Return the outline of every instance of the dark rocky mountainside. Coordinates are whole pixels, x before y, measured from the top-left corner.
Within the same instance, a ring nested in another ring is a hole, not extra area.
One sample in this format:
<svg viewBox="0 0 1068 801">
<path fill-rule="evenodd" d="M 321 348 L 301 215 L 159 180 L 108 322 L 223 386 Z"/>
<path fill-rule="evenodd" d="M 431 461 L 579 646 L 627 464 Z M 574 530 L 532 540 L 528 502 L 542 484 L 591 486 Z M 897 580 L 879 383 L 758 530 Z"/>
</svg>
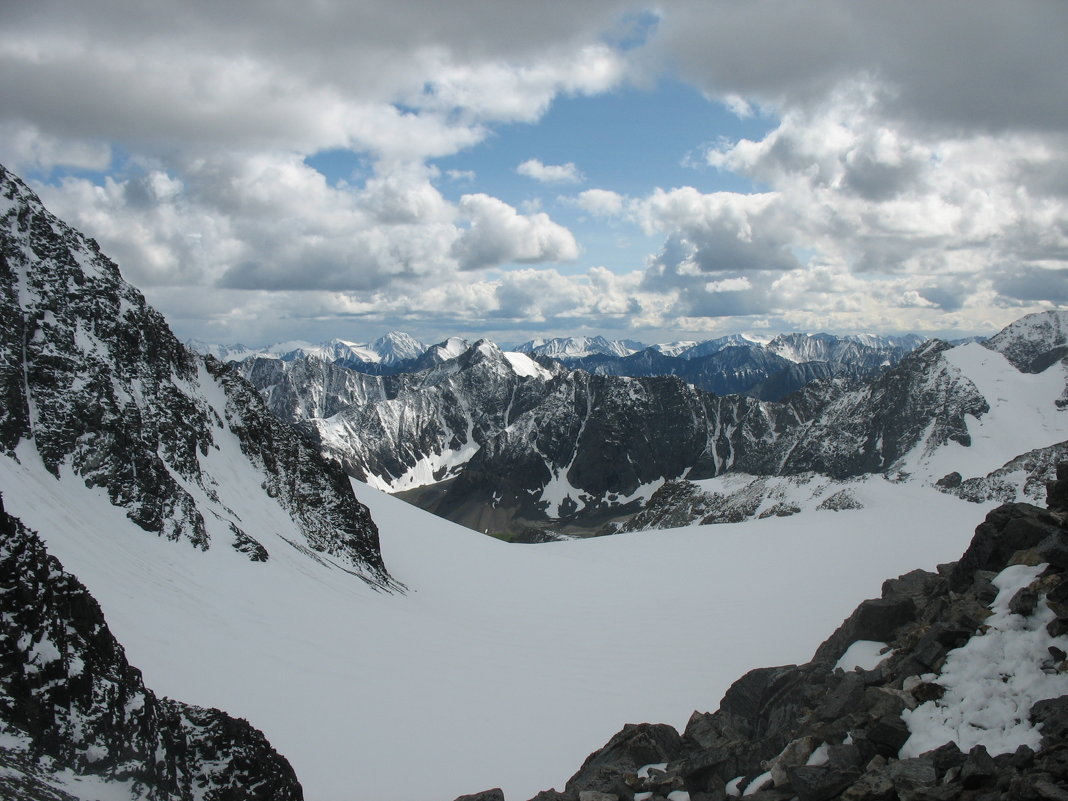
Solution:
<svg viewBox="0 0 1068 801">
<path fill-rule="evenodd" d="M 389 376 L 370 376 L 353 373 L 339 366 L 309 360 L 286 362 L 263 359 L 248 360 L 234 366 L 266 397 L 269 406 L 280 418 L 296 422 L 318 444 L 324 454 L 341 464 L 352 477 L 390 484 L 421 467 L 434 481 L 450 477 L 477 448 L 541 400 L 543 379 L 517 373 L 503 354 L 494 344 L 480 340 L 454 357 L 416 372 Z M 306 410 L 322 408 L 322 415 L 305 414 Z"/>
<path fill-rule="evenodd" d="M 788 496 L 786 484 L 808 486 L 820 475 L 842 480 L 869 474 L 883 474 L 898 481 L 908 479 L 907 461 L 918 463 L 948 442 L 971 446 L 968 418 L 980 419 L 991 410 L 989 402 L 968 378 L 941 357 L 949 345 L 932 341 L 872 382 L 858 386 L 823 405 L 792 441 L 797 443 L 779 473 L 751 470 L 755 475 L 728 492 L 704 490 L 688 481 L 669 481 L 652 496 L 637 515 L 607 529 L 606 533 L 709 523 L 735 522 L 756 516 L 801 512 L 795 499 L 776 506 L 767 503 L 777 495 Z M 1014 456 L 995 469 L 966 477 L 957 470 L 931 480 L 939 490 L 974 502 L 1028 500 L 1040 503 L 1056 463 L 1068 457 L 1068 441 L 1057 440 Z M 989 349 L 1002 353 L 1022 373 L 1057 370 L 1068 347 L 1068 313 L 1048 312 L 1024 317 L 982 344 Z M 1049 406 L 1055 418 L 1068 410 L 1068 385 L 1065 381 L 1062 395 Z M 1049 425 L 1049 437 L 1064 436 L 1064 423 Z M 827 496 L 828 505 L 815 508 L 845 508 Z M 796 395 L 798 399 L 819 388 L 818 384 Z M 773 475 L 790 477 L 788 482 L 773 482 Z M 848 485 L 839 492 L 850 493 Z"/>
<path fill-rule="evenodd" d="M 720 396 L 703 392 L 672 378 L 629 379 L 576 372 L 559 375 L 545 383 L 545 399 L 486 441 L 439 500 L 426 507 L 459 522 L 467 522 L 476 508 L 508 509 L 510 519 L 560 526 L 601 524 L 614 515 L 636 510 L 619 501 L 660 478 L 708 479 L 732 471 L 766 476 L 816 473 L 840 479 L 872 473 L 891 473 L 912 451 L 929 452 L 949 442 L 968 442 L 967 415 L 981 416 L 989 407 L 974 385 L 942 357 L 949 344 L 933 341 L 869 383 L 851 384 L 840 379 L 816 383 L 776 404 L 741 396 Z M 553 484 L 560 500 L 550 499 Z"/>
<path fill-rule="evenodd" d="M 0 798 L 23 801 L 67 801 L 102 797 L 134 797 L 166 801 L 296 801 L 304 796 L 292 768 L 249 723 L 214 709 L 200 708 L 157 696 L 143 684 L 140 672 L 128 664 L 122 647 L 111 634 L 98 605 L 85 588 L 47 553 L 39 537 L 5 512 L 0 499 L 0 723 Z"/>
<path fill-rule="evenodd" d="M 745 396 L 709 394 L 675 377 L 633 378 L 543 367 L 522 374 L 492 343 L 480 342 L 458 356 L 421 372 L 385 378 L 345 377 L 334 365 L 248 362 L 238 366 L 281 416 L 291 420 L 307 410 L 333 410 L 349 400 L 350 404 L 329 417 L 311 417 L 301 425 L 317 439 L 322 452 L 341 463 L 349 474 L 398 491 L 420 486 L 405 497 L 424 508 L 478 530 L 515 533 L 535 528 L 589 532 L 643 507 L 638 491 L 660 480 L 710 478 L 732 471 L 764 476 L 815 473 L 841 479 L 874 473 L 893 474 L 909 453 L 927 454 L 950 442 L 968 444 L 967 417 L 986 414 L 990 406 L 969 379 L 943 357 L 950 344 L 934 340 L 868 381 L 839 378 L 816 381 L 776 404 Z"/>
<path fill-rule="evenodd" d="M 51 215 L 21 180 L 0 168 L 0 456 L 22 462 L 39 459 L 54 476 L 75 474 L 89 487 L 100 487 L 141 529 L 203 549 L 221 542 L 259 561 L 271 555 L 235 509 L 239 505 L 227 477 L 236 462 L 259 473 L 260 508 L 275 509 L 295 527 L 307 547 L 331 557 L 375 586 L 392 586 L 379 552 L 378 532 L 366 509 L 353 498 L 345 475 L 288 426 L 280 423 L 246 382 L 216 359 L 197 357 L 178 342 L 163 319 L 121 275 L 96 244 Z"/>
<path fill-rule="evenodd" d="M 628 725 L 584 762 L 562 789 L 539 792 L 534 801 L 661 801 L 688 797 L 689 801 L 720 801 L 732 795 L 760 801 L 953 801 L 957 799 L 1059 800 L 1068 797 L 1068 553 L 1068 463 L 1061 463 L 1048 492 L 1049 510 L 1018 502 L 989 512 L 962 558 L 931 573 L 918 570 L 884 582 L 881 597 L 863 602 L 818 649 L 810 663 L 752 670 L 730 687 L 715 713 L 695 712 L 682 733 L 663 724 Z M 868 665 L 849 657 L 858 643 L 879 649 Z M 1021 731 L 1030 745 L 999 738 L 999 729 Z M 929 722 L 946 720 L 963 746 Z M 499 790 L 465 798 L 504 801 Z M 1048 681 L 1046 693 L 1030 690 Z M 981 743 L 1011 743 L 1000 748 Z"/>
</svg>

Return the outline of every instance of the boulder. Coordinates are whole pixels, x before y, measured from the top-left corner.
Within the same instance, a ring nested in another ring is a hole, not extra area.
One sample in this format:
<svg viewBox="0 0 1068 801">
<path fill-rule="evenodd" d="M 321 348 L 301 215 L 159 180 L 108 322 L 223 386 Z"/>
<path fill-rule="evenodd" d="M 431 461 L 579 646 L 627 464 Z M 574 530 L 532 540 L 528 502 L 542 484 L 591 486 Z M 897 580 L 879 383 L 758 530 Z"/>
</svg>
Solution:
<svg viewBox="0 0 1068 801">
<path fill-rule="evenodd" d="M 806 765 L 788 769 L 787 774 L 790 785 L 800 801 L 827 801 L 836 796 L 859 778 L 859 771 L 843 771 L 825 765 L 815 766 Z"/>
<path fill-rule="evenodd" d="M 503 791 L 499 788 L 492 789 L 483 791 L 478 793 L 465 795 L 459 797 L 454 801 L 505 801 L 505 797 Z"/>
<path fill-rule="evenodd" d="M 564 790 L 569 794 L 580 793 L 585 790 L 592 790 L 620 795 L 631 793 L 624 780 L 628 774 L 636 774 L 639 768 L 649 764 L 676 761 L 682 754 L 682 738 L 673 727 L 663 724 L 628 724 L 603 747 L 589 756 L 580 768 L 567 782 Z"/>
</svg>

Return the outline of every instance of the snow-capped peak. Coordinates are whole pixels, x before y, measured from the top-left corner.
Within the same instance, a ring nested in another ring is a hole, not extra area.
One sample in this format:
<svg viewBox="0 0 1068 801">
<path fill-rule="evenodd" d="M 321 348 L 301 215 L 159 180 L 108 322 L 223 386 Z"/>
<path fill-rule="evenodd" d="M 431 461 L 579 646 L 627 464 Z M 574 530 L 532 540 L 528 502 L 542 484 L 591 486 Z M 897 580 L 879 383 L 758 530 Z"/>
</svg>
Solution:
<svg viewBox="0 0 1068 801">
<path fill-rule="evenodd" d="M 1068 355 L 1068 311 L 1052 310 L 1028 315 L 1012 323 L 984 343 L 986 347 L 1001 353 L 1018 369 L 1028 372 L 1040 372 L 1055 361 Z"/>
<path fill-rule="evenodd" d="M 677 355 L 685 359 L 692 359 L 717 353 L 728 347 L 737 346 L 756 346 L 756 342 L 740 334 L 732 334 L 723 337 L 694 344 L 683 352 L 668 355 Z"/>
<path fill-rule="evenodd" d="M 516 351 L 532 356 L 542 356 L 558 359 L 576 359 L 598 354 L 619 357 L 627 356 L 645 349 L 646 344 L 631 340 L 609 340 L 600 335 L 592 337 L 565 337 L 546 340 L 535 339 L 516 347 Z"/>
<path fill-rule="evenodd" d="M 699 343 L 693 340 L 686 340 L 652 345 L 651 349 L 666 356 L 677 357 Z"/>
<path fill-rule="evenodd" d="M 378 356 L 380 361 L 386 364 L 418 358 L 426 349 L 426 345 L 404 332 L 392 331 L 375 340 L 369 347 Z"/>
</svg>

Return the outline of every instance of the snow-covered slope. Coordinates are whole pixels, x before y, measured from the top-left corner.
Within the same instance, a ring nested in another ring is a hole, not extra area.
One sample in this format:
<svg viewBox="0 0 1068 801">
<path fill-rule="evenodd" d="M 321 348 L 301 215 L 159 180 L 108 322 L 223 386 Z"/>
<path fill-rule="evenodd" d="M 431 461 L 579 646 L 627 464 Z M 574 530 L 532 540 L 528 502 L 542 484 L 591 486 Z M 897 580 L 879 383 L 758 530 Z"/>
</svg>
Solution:
<svg viewBox="0 0 1068 801">
<path fill-rule="evenodd" d="M 140 672 L 128 663 L 91 594 L 46 550 L 38 537 L 5 511 L 0 498 L 0 640 L 5 648 L 0 666 L 0 797 L 13 801 L 101 801 L 228 799 L 232 801 L 297 801 L 304 797 L 292 768 L 247 721 L 236 720 L 215 709 L 199 708 L 158 696 L 143 684 Z"/>
<path fill-rule="evenodd" d="M 1068 440 L 1068 410 L 1057 405 L 1068 384 L 1068 364 L 1050 363 L 1041 374 L 1021 372 L 1001 352 L 972 343 L 954 348 L 944 354 L 946 361 L 970 381 L 989 405 L 989 410 L 980 416 L 967 416 L 968 445 L 951 441 L 932 453 L 915 452 L 902 464 L 903 469 L 919 477 L 932 480 L 954 471 L 966 476 L 982 475 L 998 468 L 1023 452 Z"/>
<path fill-rule="evenodd" d="M 578 756 L 628 722 L 658 719 L 681 727 L 694 708 L 713 708 L 730 682 L 752 666 L 803 661 L 859 601 L 876 593 L 884 577 L 959 556 L 979 515 L 975 506 L 928 490 L 882 482 L 873 485 L 868 509 L 710 528 L 651 532 L 530 547 L 507 545 L 444 521 L 360 484 L 355 487 L 379 524 L 385 558 L 394 576 L 411 588 L 406 595 L 379 593 L 328 563 L 311 561 L 274 536 L 263 539 L 273 558 L 255 565 L 227 549 L 201 554 L 146 535 L 109 503 L 104 492 L 67 475 L 57 480 L 27 459 L 3 472 L 8 510 L 47 535 L 47 546 L 94 593 L 131 661 L 143 670 L 146 683 L 160 692 L 253 720 L 293 765 L 309 799 L 328 801 L 374 798 L 384 801 L 438 801 L 483 787 L 502 786 L 513 800 L 566 780 Z M 756 575 L 762 591 L 751 592 Z"/>
<path fill-rule="evenodd" d="M 378 549 L 377 532 L 365 509 L 352 499 L 344 475 L 268 411 L 251 385 L 213 358 L 199 359 L 178 342 L 162 318 L 120 274 L 117 267 L 89 240 L 50 214 L 24 183 L 0 167 L 0 424 L 0 491 L 13 469 L 39 469 L 57 484 L 68 477 L 100 490 L 147 537 L 161 536 L 199 550 L 222 548 L 259 562 L 273 558 L 281 540 L 345 568 L 382 587 L 390 584 Z"/>
</svg>

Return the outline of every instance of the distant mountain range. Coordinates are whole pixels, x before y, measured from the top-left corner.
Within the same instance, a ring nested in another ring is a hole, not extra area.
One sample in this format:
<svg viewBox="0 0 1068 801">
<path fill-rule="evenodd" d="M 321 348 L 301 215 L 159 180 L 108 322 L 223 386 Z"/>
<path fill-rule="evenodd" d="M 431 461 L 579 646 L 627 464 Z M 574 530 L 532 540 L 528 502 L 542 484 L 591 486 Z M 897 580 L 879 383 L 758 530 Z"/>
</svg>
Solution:
<svg viewBox="0 0 1068 801">
<path fill-rule="evenodd" d="M 722 394 L 744 394 L 766 400 L 777 400 L 818 378 L 866 376 L 897 363 L 904 355 L 926 341 L 917 335 L 890 337 L 785 333 L 762 343 L 738 334 L 700 342 L 682 342 L 649 346 L 633 340 L 609 340 L 603 337 L 571 337 L 529 341 L 503 350 L 527 355 L 544 364 L 551 362 L 596 374 L 641 377 L 673 375 L 701 389 Z M 456 357 L 473 343 L 455 336 L 430 347 L 403 333 L 392 332 L 368 345 L 337 339 L 318 344 L 286 342 L 255 350 L 241 345 L 226 346 L 189 341 L 190 348 L 229 361 L 245 361 L 256 357 L 288 361 L 311 357 L 371 375 L 385 375 L 418 371 Z"/>
<path fill-rule="evenodd" d="M 782 335 L 761 346 L 732 338 L 690 346 L 673 358 L 651 348 L 628 355 L 586 355 L 563 362 L 538 352 L 503 351 L 487 339 L 471 344 L 454 339 L 428 349 L 407 372 L 372 377 L 319 357 L 247 359 L 235 366 L 259 390 L 276 416 L 296 424 L 351 475 L 454 521 L 508 538 L 533 539 L 680 522 L 686 515 L 662 508 L 670 494 L 656 492 L 665 481 L 713 479 L 728 473 L 770 477 L 818 475 L 840 482 L 872 473 L 933 481 L 954 472 L 964 473 L 961 492 L 1004 499 L 1006 492 L 980 489 L 976 481 L 1028 450 L 1068 440 L 1068 420 L 1052 402 L 1065 391 L 1063 376 L 1050 372 L 1049 385 L 1011 398 L 995 388 L 999 383 L 1020 384 L 1019 367 L 991 353 L 1017 353 L 1017 362 L 1051 366 L 1064 346 L 1064 313 L 1051 312 L 1021 320 L 992 339 L 988 347 L 931 340 L 909 353 L 905 348 L 920 338 L 860 340 L 828 335 Z M 995 456 L 978 460 L 971 433 L 990 416 L 1003 419 L 1042 398 L 1050 401 L 1012 438 L 999 437 Z M 727 501 L 713 490 L 691 506 L 700 510 L 714 501 L 725 511 L 718 517 L 705 513 L 700 519 L 742 519 L 767 512 L 764 496 L 750 486 L 744 500 Z M 705 389 L 673 372 L 680 364 L 703 369 Z M 583 340 L 571 348 L 559 342 L 552 352 L 587 353 L 596 340 Z M 615 374 L 619 364 L 640 376 Z M 957 462 L 946 455 L 964 447 Z"/>
</svg>

